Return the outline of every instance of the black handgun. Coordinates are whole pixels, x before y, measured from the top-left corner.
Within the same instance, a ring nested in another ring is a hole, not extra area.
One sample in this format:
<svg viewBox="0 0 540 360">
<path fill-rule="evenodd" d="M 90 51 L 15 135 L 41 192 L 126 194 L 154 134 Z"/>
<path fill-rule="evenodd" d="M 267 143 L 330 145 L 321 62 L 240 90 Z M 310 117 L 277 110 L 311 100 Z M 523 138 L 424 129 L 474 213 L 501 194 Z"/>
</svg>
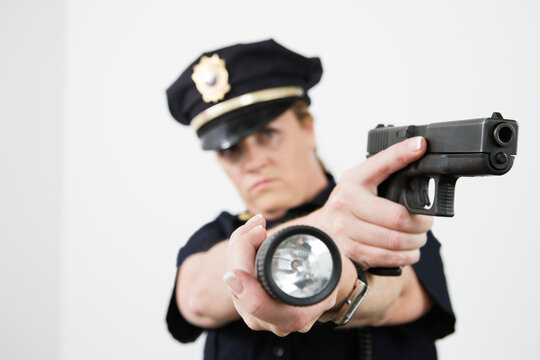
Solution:
<svg viewBox="0 0 540 360">
<path fill-rule="evenodd" d="M 427 142 L 427 149 L 424 156 L 401 170 L 393 174 L 378 187 L 378 195 L 402 204 L 411 212 L 415 213 L 450 217 L 454 215 L 454 201 L 455 185 L 458 178 L 464 176 L 504 175 L 512 168 L 517 149 L 518 123 L 514 120 L 504 119 L 500 113 L 495 112 L 490 118 L 484 118 L 434 123 L 427 125 L 416 126 L 414 125 L 397 127 L 380 125 L 368 132 L 368 157 L 396 143 L 415 136 L 423 136 Z M 434 195 L 432 200 L 429 195 L 429 182 L 433 178 Z"/>
<path fill-rule="evenodd" d="M 368 133 L 368 157 L 396 143 L 415 136 L 423 136 L 427 142 L 427 150 L 423 157 L 393 174 L 378 186 L 378 195 L 399 203 L 405 206 L 409 212 L 429 215 L 450 217 L 454 215 L 454 203 L 455 185 L 458 178 L 464 176 L 504 175 L 512 168 L 517 149 L 518 123 L 514 120 L 504 119 L 500 113 L 494 112 L 490 118 L 484 118 L 434 123 L 420 126 L 412 125 L 399 127 L 379 125 Z M 401 274 L 401 268 L 369 268 L 370 272 L 377 275 L 397 276 Z M 432 189 L 434 194 L 429 196 Z"/>
</svg>

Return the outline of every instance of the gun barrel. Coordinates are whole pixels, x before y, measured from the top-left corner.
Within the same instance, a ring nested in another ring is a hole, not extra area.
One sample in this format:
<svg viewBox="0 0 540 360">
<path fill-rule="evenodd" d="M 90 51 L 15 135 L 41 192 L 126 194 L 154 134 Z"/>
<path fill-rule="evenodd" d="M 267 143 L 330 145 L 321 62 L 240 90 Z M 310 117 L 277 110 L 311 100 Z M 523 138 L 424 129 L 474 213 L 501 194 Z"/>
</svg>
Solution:
<svg viewBox="0 0 540 360">
<path fill-rule="evenodd" d="M 517 124 L 515 128 L 508 123 L 500 123 L 495 126 L 493 133 L 493 136 L 495 140 L 499 145 L 503 146 L 507 146 L 511 145 L 514 140 L 517 139 Z"/>
</svg>

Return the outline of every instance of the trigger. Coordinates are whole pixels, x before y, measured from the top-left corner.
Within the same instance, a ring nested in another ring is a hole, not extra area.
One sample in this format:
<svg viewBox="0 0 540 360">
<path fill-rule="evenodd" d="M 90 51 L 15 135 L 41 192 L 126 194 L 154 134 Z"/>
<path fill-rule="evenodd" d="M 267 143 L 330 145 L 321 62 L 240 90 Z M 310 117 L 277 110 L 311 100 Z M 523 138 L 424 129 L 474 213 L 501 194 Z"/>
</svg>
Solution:
<svg viewBox="0 0 540 360">
<path fill-rule="evenodd" d="M 427 189 L 423 189 L 420 193 L 420 202 L 422 206 L 429 208 L 431 205 L 430 198 L 429 200 L 429 195 L 427 191 Z"/>
<path fill-rule="evenodd" d="M 418 196 L 419 204 L 426 208 L 430 208 L 431 204 L 428 192 L 429 181 L 430 180 L 426 178 L 422 178 L 418 183 Z"/>
</svg>

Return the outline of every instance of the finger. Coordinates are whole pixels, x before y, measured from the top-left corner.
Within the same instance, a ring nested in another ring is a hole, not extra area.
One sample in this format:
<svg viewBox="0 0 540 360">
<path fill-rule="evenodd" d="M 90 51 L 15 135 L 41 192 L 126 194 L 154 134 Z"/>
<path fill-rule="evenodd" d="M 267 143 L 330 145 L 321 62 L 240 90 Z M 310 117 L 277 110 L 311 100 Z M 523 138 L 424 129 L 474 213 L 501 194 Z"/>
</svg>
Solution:
<svg viewBox="0 0 540 360">
<path fill-rule="evenodd" d="M 317 320 L 314 320 L 312 321 L 302 328 L 303 329 L 298 330 L 298 332 L 303 333 L 307 333 L 313 326 Z"/>
<path fill-rule="evenodd" d="M 326 301 L 310 306 L 304 307 L 298 307 L 287 305 L 271 297 L 266 292 L 255 278 L 247 273 L 240 270 L 235 270 L 231 276 L 226 280 L 226 284 L 230 287 L 233 293 L 235 305 L 244 319 L 249 316 L 257 318 L 258 320 L 273 325 L 268 327 L 268 330 L 273 331 L 279 329 L 283 332 L 290 332 L 297 331 L 305 327 L 315 319 L 316 320 L 327 308 L 332 306 Z"/>
<path fill-rule="evenodd" d="M 361 243 L 367 245 L 395 251 L 412 250 L 418 249 L 425 245 L 427 237 L 425 232 L 419 233 L 409 233 L 387 228 L 349 217 L 348 220 L 340 220 L 340 223 L 335 225 L 336 229 L 333 235 L 335 239 L 338 243 L 342 241 L 353 240 L 353 242 Z"/>
<path fill-rule="evenodd" d="M 374 189 L 387 178 L 392 174 L 401 169 L 410 163 L 420 158 L 425 153 L 426 147 L 426 140 L 422 137 L 415 137 L 398 143 L 374 155 L 365 161 L 359 168 L 361 168 L 359 176 L 362 184 Z"/>
<path fill-rule="evenodd" d="M 368 245 L 349 240 L 340 244 L 344 255 L 362 266 L 363 269 L 374 267 L 398 267 L 415 264 L 420 258 L 420 250 L 395 251 Z"/>
<path fill-rule="evenodd" d="M 257 214 L 249 219 L 245 224 L 239 227 L 232 233 L 231 237 L 238 236 L 240 236 L 248 232 L 255 227 L 259 225 L 266 226 L 265 220 L 263 216 L 261 214 Z"/>
<path fill-rule="evenodd" d="M 367 222 L 387 228 L 410 233 L 422 233 L 427 231 L 431 228 L 433 221 L 431 216 L 412 214 L 402 205 L 384 198 L 379 197 L 368 191 L 359 191 L 353 186 L 342 191 L 333 193 L 327 204 L 328 207 L 341 211 L 341 209 L 348 209 L 355 219 Z"/>
<path fill-rule="evenodd" d="M 241 270 L 236 270 L 225 273 L 224 280 L 229 287 L 235 299 L 235 304 L 240 308 L 241 312 L 265 322 L 272 321 L 273 325 L 280 321 L 281 317 L 290 317 L 290 310 L 282 303 L 273 298 L 267 293 L 256 279 L 248 273 Z"/>
<path fill-rule="evenodd" d="M 249 273 L 254 273 L 255 259 L 257 250 L 267 236 L 265 228 L 261 224 L 249 226 L 247 223 L 245 228 L 251 228 L 247 232 L 243 229 L 238 228 L 239 232 L 232 235 L 228 245 L 227 254 L 227 270 L 238 269 L 245 271 Z"/>
<path fill-rule="evenodd" d="M 241 309 L 241 305 L 238 304 L 238 300 L 235 298 L 232 299 L 239 313 L 246 324 L 250 329 L 256 331 L 260 331 L 264 330 L 273 332 L 276 335 L 282 337 L 289 335 L 291 331 L 286 331 L 273 324 L 259 319 L 247 313 Z"/>
<path fill-rule="evenodd" d="M 409 233 L 424 233 L 431 229 L 433 222 L 433 217 L 431 216 L 410 213 L 403 205 L 384 198 L 379 197 L 367 193 L 359 198 L 359 202 L 364 206 L 351 206 L 351 212 L 356 218 L 361 219 L 370 223 L 382 226 L 386 228 Z"/>
</svg>

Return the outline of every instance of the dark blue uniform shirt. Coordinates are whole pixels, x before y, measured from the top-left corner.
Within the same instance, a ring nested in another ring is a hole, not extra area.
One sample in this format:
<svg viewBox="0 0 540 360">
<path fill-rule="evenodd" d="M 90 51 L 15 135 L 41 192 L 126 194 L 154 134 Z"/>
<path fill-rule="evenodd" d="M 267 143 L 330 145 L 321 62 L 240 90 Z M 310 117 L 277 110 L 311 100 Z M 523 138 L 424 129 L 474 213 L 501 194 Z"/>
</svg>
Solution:
<svg viewBox="0 0 540 360">
<path fill-rule="evenodd" d="M 215 329 L 202 329 L 187 322 L 177 308 L 174 289 L 166 318 L 169 330 L 174 338 L 184 343 L 195 341 L 204 330 L 208 333 L 204 353 L 204 359 L 232 359 L 236 360 L 275 359 L 399 359 L 403 360 L 436 359 L 435 340 L 454 332 L 455 318 L 449 297 L 441 258 L 439 252 L 440 244 L 430 231 L 427 243 L 421 250 L 421 260 L 413 266 L 419 280 L 434 300 L 434 305 L 430 312 L 412 323 L 396 326 L 370 327 L 351 329 L 340 329 L 329 324 L 317 323 L 308 333 L 293 333 L 285 337 L 279 337 L 268 331 L 251 331 L 241 319 Z M 228 239 L 234 230 L 245 222 L 224 211 L 213 221 L 205 225 L 193 235 L 178 254 L 177 267 L 190 255 L 207 250 L 220 241 Z M 310 213 L 324 204 L 335 184 L 330 175 L 330 185 L 311 202 L 290 210 L 281 221 L 268 222 L 267 227 Z"/>
</svg>

